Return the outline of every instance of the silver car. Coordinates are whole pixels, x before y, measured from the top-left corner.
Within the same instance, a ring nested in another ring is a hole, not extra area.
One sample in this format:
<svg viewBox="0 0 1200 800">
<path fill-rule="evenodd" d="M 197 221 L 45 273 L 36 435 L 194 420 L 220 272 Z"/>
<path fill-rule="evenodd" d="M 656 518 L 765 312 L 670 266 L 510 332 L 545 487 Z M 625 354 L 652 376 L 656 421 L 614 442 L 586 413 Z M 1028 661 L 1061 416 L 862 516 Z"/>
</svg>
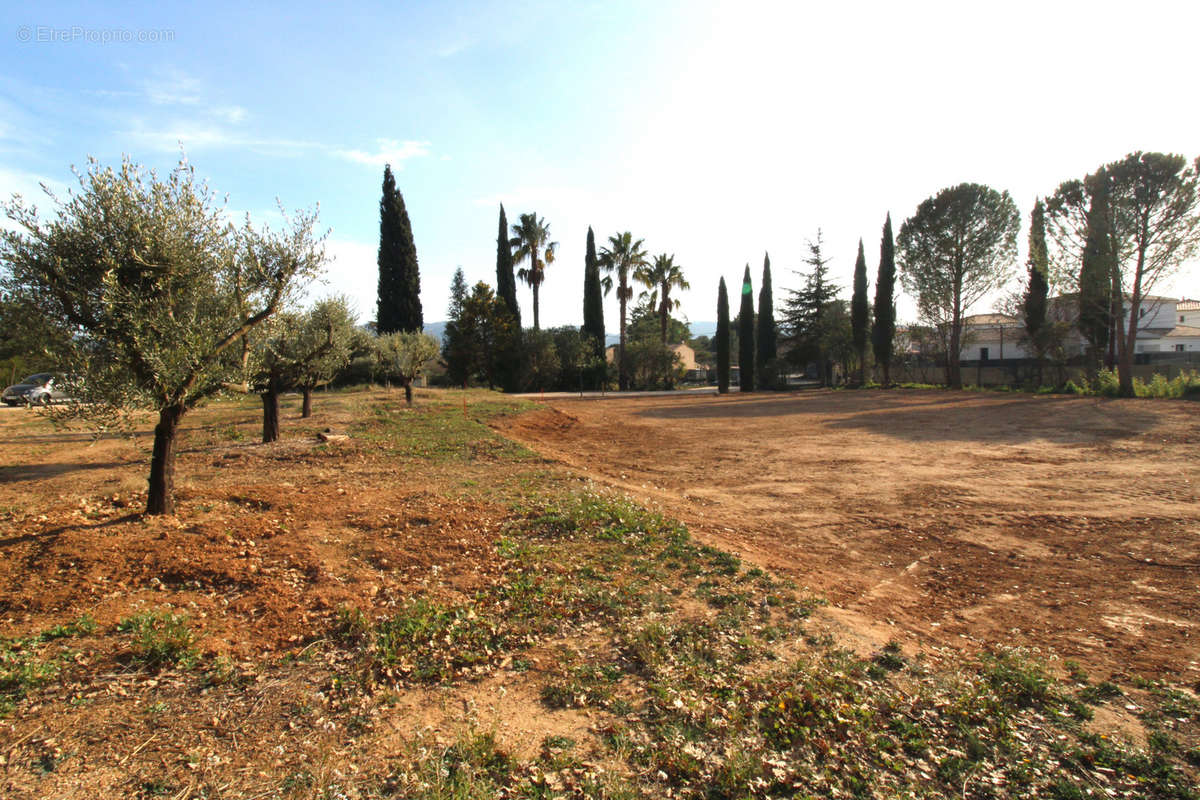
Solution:
<svg viewBox="0 0 1200 800">
<path fill-rule="evenodd" d="M 11 406 L 20 405 L 38 405 L 47 406 L 54 402 L 63 402 L 69 399 L 68 395 L 61 387 L 63 381 L 62 377 L 53 373 L 38 373 L 27 377 L 19 383 L 6 388 L 0 396 L 0 401 Z"/>
</svg>

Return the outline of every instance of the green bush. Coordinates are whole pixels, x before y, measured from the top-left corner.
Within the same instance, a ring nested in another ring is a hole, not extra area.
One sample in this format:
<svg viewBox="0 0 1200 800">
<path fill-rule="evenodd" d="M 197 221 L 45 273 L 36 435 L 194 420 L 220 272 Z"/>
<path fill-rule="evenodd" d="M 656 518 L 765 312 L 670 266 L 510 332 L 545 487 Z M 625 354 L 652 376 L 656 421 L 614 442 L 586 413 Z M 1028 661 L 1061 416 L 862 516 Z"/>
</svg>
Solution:
<svg viewBox="0 0 1200 800">
<path fill-rule="evenodd" d="M 1095 383 L 1095 393 L 1102 396 L 1111 397 L 1115 397 L 1119 395 L 1119 375 L 1115 370 L 1107 369 L 1102 369 L 1098 371 Z"/>
</svg>

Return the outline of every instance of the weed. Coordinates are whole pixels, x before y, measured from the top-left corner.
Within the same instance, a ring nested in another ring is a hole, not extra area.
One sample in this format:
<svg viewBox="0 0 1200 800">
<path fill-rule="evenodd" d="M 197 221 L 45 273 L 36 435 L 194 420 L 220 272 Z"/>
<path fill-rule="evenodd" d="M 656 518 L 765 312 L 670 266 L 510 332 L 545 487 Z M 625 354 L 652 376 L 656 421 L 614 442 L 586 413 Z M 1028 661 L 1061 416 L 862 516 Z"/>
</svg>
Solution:
<svg viewBox="0 0 1200 800">
<path fill-rule="evenodd" d="M 198 653 L 194 646 L 195 638 L 189 626 L 189 618 L 182 614 L 174 614 L 164 609 L 135 615 L 118 622 L 117 631 L 130 634 L 132 638 L 129 656 L 132 662 L 151 669 L 158 669 L 174 665 L 189 668 L 195 663 Z"/>
<path fill-rule="evenodd" d="M 500 622 L 480 615 L 475 604 L 444 605 L 424 598 L 417 598 L 407 602 L 395 616 L 374 625 L 371 657 L 378 671 L 388 678 L 411 678 L 424 682 L 440 682 L 466 674 L 501 657 L 508 643 L 508 634 Z"/>
</svg>

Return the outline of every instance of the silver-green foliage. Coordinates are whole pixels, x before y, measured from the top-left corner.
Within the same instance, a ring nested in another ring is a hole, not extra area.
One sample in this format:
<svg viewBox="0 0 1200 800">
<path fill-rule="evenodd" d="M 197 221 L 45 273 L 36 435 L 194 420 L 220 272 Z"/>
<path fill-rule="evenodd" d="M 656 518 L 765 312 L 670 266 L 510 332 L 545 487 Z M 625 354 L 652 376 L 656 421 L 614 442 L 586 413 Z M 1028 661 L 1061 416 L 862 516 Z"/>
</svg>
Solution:
<svg viewBox="0 0 1200 800">
<path fill-rule="evenodd" d="M 196 180 L 193 168 L 183 161 L 163 177 L 126 160 L 116 169 L 91 161 L 87 172 L 79 175 L 80 188 L 64 198 L 50 196 L 55 212 L 47 218 L 15 196 L 3 209 L 18 228 L 1 234 L 0 255 L 9 268 L 5 278 L 14 293 L 41 310 L 46 318 L 69 329 L 73 346 L 63 356 L 61 368 L 75 377 L 74 395 L 83 401 L 77 409 L 93 416 L 136 408 L 187 407 L 241 378 L 242 365 L 236 357 L 239 341 L 288 302 L 320 270 L 323 258 L 322 240 L 313 236 L 316 212 L 299 212 L 283 231 L 231 225 L 209 186 Z"/>
</svg>

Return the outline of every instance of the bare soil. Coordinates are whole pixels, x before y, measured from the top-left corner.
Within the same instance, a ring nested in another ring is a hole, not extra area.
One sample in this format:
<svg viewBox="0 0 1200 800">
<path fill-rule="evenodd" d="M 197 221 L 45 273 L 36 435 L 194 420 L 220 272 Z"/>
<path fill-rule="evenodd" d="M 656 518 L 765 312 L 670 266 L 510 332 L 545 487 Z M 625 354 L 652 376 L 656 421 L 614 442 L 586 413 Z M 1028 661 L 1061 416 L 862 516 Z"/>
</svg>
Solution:
<svg viewBox="0 0 1200 800">
<path fill-rule="evenodd" d="M 904 391 L 823 392 L 595 400 L 553 399 L 541 411 L 504 422 L 503 433 L 604 483 L 612 484 L 684 521 L 699 538 L 796 580 L 832 601 L 826 621 L 872 644 L 892 637 L 921 649 L 931 645 L 966 650 L 1000 644 L 1041 648 L 1107 673 L 1163 677 L 1195 685 L 1200 676 L 1200 405 L 1184 402 Z"/>
</svg>

